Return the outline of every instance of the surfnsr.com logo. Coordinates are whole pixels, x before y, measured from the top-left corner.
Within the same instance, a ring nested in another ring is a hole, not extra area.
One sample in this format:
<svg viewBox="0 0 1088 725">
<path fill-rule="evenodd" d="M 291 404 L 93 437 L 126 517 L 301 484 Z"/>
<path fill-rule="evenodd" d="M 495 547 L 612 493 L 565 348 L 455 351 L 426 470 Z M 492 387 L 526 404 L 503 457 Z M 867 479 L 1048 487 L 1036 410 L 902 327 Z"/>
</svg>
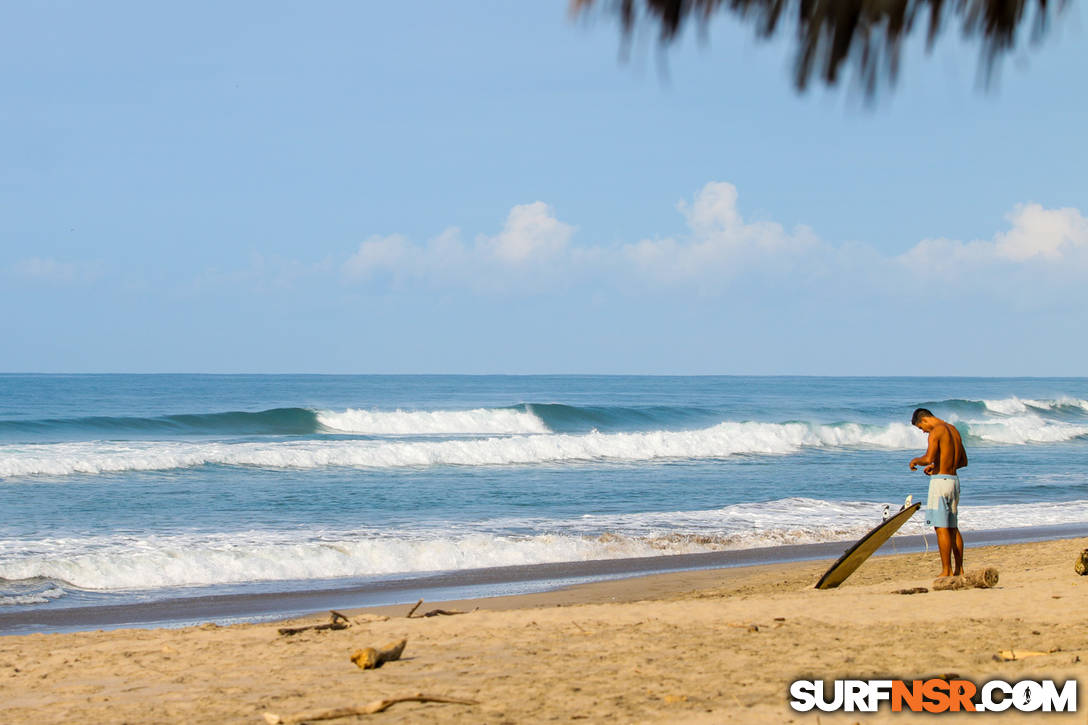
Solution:
<svg viewBox="0 0 1088 725">
<path fill-rule="evenodd" d="M 1077 708 L 1077 680 L 1067 680 L 1059 687 L 1054 680 L 1023 680 L 1012 683 L 1000 680 L 991 680 L 979 686 L 968 680 L 952 679 L 928 679 L 924 680 L 835 680 L 828 693 L 823 680 L 798 680 L 789 685 L 790 705 L 794 711 L 807 712 L 816 709 L 826 712 L 877 712 L 883 703 L 888 703 L 891 712 L 1002 712 L 1011 708 L 1023 712 L 1075 712 Z"/>
</svg>

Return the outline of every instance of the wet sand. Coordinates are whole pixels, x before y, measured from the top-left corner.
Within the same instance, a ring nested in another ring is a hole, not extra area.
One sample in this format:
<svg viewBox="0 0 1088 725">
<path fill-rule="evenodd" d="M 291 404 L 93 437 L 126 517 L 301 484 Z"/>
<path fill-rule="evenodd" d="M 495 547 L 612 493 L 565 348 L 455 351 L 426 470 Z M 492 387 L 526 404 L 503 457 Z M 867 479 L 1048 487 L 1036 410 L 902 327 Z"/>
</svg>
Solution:
<svg viewBox="0 0 1088 725">
<path fill-rule="evenodd" d="M 262 723 L 265 711 L 281 714 L 365 704 L 373 700 L 418 692 L 477 700 L 479 705 L 403 703 L 382 713 L 328 722 L 446 722 L 455 723 L 612 722 L 775 723 L 932 722 L 933 715 L 792 712 L 788 705 L 788 684 L 797 678 L 880 677 L 911 679 L 950 674 L 976 681 L 1075 677 L 1088 684 L 1088 578 L 1075 575 L 1072 562 L 1088 541 L 1076 539 L 970 548 L 967 567 L 996 566 L 1002 577 L 997 588 L 901 595 L 893 590 L 930 585 L 939 566 L 935 552 L 872 558 L 838 590 L 816 591 L 812 587 L 831 560 L 681 572 L 593 583 L 539 594 L 460 602 L 425 602 L 418 612 L 439 608 L 469 611 L 463 615 L 405 619 L 408 606 L 346 611 L 353 621 L 348 629 L 281 636 L 275 623 L 0 636 L 0 722 Z M 404 657 L 377 670 L 361 671 L 349 659 L 353 650 L 408 638 Z M 1020 661 L 995 661 L 994 655 L 1009 648 L 1047 653 Z M 988 714 L 985 721 L 1032 722 L 1039 714 Z M 1085 704 L 1078 715 L 1048 714 L 1047 722 L 1084 722 Z M 976 714 L 940 714 L 941 722 L 959 722 Z M 293 625 L 327 621 L 327 613 L 296 620 Z"/>
</svg>

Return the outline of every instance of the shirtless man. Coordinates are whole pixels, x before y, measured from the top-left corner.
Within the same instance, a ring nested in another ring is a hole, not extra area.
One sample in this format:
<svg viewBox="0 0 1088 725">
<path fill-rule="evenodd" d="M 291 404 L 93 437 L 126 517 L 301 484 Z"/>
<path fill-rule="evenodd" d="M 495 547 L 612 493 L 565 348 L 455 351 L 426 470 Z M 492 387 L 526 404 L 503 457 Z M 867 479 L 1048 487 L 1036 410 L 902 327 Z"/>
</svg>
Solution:
<svg viewBox="0 0 1088 725">
<path fill-rule="evenodd" d="M 912 459 L 909 464 L 910 470 L 915 470 L 919 464 L 924 466 L 923 472 L 931 477 L 926 508 L 926 524 L 935 528 L 942 565 L 941 576 L 962 575 L 964 543 L 958 528 L 958 506 L 960 487 L 957 470 L 969 464 L 959 431 L 952 425 L 936 417 L 928 409 L 920 408 L 914 411 L 911 424 L 928 434 L 928 448 L 924 455 Z M 955 560 L 955 570 L 951 567 L 953 555 Z"/>
</svg>

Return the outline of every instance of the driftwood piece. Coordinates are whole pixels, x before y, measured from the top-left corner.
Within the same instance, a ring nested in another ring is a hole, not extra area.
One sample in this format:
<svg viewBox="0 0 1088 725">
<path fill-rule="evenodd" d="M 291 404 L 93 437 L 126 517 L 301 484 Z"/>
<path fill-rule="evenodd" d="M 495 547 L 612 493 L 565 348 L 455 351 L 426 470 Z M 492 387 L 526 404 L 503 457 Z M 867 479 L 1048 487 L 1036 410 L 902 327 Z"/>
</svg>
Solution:
<svg viewBox="0 0 1088 725">
<path fill-rule="evenodd" d="M 422 618 L 438 616 L 449 616 L 469 613 L 468 612 L 457 610 L 448 610 L 439 608 L 428 611 L 414 617 L 417 618 Z M 409 611 L 406 615 L 406 618 L 413 618 L 419 607 L 423 604 L 424 599 L 420 598 L 417 602 Z"/>
<path fill-rule="evenodd" d="M 932 584 L 934 590 L 955 590 L 973 588 L 991 588 L 997 584 L 999 577 L 998 572 L 994 567 L 974 571 L 958 576 L 937 577 Z"/>
<path fill-rule="evenodd" d="M 911 595 L 921 593 L 928 593 L 928 588 L 919 586 L 919 587 L 906 588 L 892 591 L 892 593 L 896 594 L 907 595 Z"/>
<path fill-rule="evenodd" d="M 310 711 L 287 716 L 283 716 L 270 712 L 265 712 L 263 716 L 268 725 L 295 725 L 310 721 L 327 720 L 379 713 L 398 703 L 407 702 L 430 702 L 469 705 L 478 705 L 478 701 L 462 698 L 417 693 L 413 695 L 376 700 L 362 706 L 353 706 L 337 708 L 320 711 Z"/>
<path fill-rule="evenodd" d="M 391 698 L 371 702 L 366 707 L 368 714 L 377 713 L 382 712 L 393 705 L 403 702 L 433 702 L 453 704 L 472 705 L 478 705 L 478 701 L 465 698 L 458 698 L 443 696 L 434 696 L 417 693 L 416 695 Z"/>
<path fill-rule="evenodd" d="M 469 613 L 461 610 L 456 610 L 434 609 L 423 613 L 420 617 L 449 616 Z"/>
<path fill-rule="evenodd" d="M 390 643 L 378 649 L 372 647 L 368 647 L 355 651 L 350 658 L 360 669 L 374 669 L 382 666 L 385 662 L 394 661 L 400 658 L 406 645 L 407 639 L 403 639 Z"/>
<path fill-rule="evenodd" d="M 311 630 L 341 630 L 350 627 L 350 620 L 344 615 L 334 610 L 330 610 L 330 622 L 317 625 L 310 625 L 298 627 L 285 627 L 279 628 L 278 633 L 282 635 L 292 635 Z"/>
<path fill-rule="evenodd" d="M 1088 549 L 1086 549 L 1081 552 L 1076 561 L 1074 567 L 1076 573 L 1083 576 L 1088 574 Z"/>
</svg>

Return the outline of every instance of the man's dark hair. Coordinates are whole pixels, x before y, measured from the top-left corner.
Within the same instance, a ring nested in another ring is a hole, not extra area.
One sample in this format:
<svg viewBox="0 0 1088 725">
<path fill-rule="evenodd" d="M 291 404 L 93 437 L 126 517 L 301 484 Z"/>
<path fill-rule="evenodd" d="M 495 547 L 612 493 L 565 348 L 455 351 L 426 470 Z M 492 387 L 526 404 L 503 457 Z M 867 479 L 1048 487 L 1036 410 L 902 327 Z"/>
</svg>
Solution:
<svg viewBox="0 0 1088 725">
<path fill-rule="evenodd" d="M 929 417 L 935 417 L 932 412 L 927 409 L 923 408 L 917 408 L 913 413 L 911 421 L 912 425 L 917 425 L 922 418 Z"/>
</svg>

